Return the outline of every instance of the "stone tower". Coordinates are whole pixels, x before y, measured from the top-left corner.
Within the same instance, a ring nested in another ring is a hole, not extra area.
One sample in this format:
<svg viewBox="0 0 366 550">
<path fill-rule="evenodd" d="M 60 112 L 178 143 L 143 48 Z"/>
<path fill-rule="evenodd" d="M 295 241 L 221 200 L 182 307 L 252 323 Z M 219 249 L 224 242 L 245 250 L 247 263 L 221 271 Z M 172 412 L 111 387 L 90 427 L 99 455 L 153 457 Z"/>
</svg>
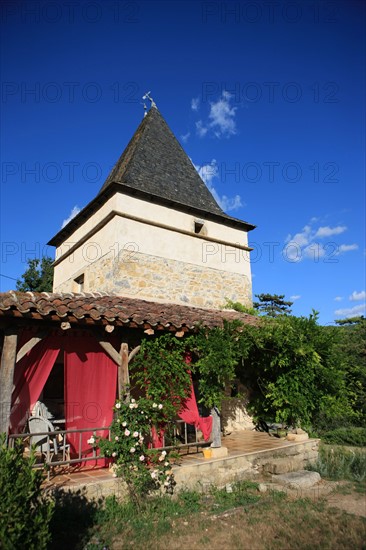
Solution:
<svg viewBox="0 0 366 550">
<path fill-rule="evenodd" d="M 142 121 L 96 197 L 48 243 L 57 247 L 54 276 L 54 292 L 91 292 L 102 291 L 119 295 L 210 308 L 221 308 L 228 298 L 250 306 L 252 302 L 251 277 L 247 234 L 255 226 L 224 214 L 156 107 L 152 106 Z"/>
</svg>

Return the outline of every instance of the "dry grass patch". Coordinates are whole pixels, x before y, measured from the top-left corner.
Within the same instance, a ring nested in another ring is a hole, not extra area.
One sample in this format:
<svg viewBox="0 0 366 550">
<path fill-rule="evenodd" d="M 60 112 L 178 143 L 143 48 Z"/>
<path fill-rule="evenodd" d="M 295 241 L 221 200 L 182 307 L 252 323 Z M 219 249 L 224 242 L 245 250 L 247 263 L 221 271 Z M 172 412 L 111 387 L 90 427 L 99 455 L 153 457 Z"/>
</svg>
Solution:
<svg viewBox="0 0 366 550">
<path fill-rule="evenodd" d="M 123 532 L 114 535 L 110 548 L 114 550 L 122 550 L 130 548 L 152 550 L 164 548 L 164 550 L 197 549 L 205 546 L 222 550 L 235 550 L 310 549 L 316 548 L 333 550 L 366 549 L 366 520 L 328 507 L 325 500 L 312 501 L 307 499 L 290 500 L 284 493 L 272 492 L 259 495 L 255 488 L 247 489 L 247 501 L 240 505 L 225 509 L 224 500 L 228 504 L 239 499 L 246 500 L 243 491 L 238 495 L 226 495 L 225 491 L 215 491 L 209 495 L 199 495 L 193 498 L 195 510 L 189 510 L 190 506 L 186 507 L 185 511 L 177 510 L 170 516 L 166 515 L 144 526 L 140 522 L 140 529 L 146 533 L 143 537 L 132 526 L 124 525 Z M 187 493 L 187 500 L 192 493 Z"/>
</svg>

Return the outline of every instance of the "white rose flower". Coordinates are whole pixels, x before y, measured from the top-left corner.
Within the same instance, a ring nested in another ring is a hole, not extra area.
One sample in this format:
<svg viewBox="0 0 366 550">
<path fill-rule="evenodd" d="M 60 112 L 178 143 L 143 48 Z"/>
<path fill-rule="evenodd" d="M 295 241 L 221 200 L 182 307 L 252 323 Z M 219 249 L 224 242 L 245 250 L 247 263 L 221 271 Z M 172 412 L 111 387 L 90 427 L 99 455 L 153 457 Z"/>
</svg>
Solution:
<svg viewBox="0 0 366 550">
<path fill-rule="evenodd" d="M 153 479 L 157 478 L 156 477 L 156 472 L 154 471 L 152 471 L 151 474 L 150 474 Z"/>
<path fill-rule="evenodd" d="M 167 460 L 164 464 L 164 466 L 169 466 L 169 462 Z"/>
<path fill-rule="evenodd" d="M 118 402 L 115 404 L 115 408 L 120 409 L 121 408 L 121 404 L 122 403 Z"/>
<path fill-rule="evenodd" d="M 131 401 L 131 403 L 135 403 L 136 401 L 136 400 L 132 398 Z"/>
<path fill-rule="evenodd" d="M 131 432 L 127 429 L 124 431 L 125 436 L 129 436 Z"/>
<path fill-rule="evenodd" d="M 160 410 L 164 407 L 163 406 L 162 404 L 159 404 L 158 407 Z"/>
<path fill-rule="evenodd" d="M 133 447 L 130 449 L 130 453 L 135 453 L 136 450 L 135 447 Z"/>
<path fill-rule="evenodd" d="M 91 438 L 87 440 L 87 443 L 91 445 L 93 445 L 95 443 L 95 439 L 92 435 L 92 437 L 89 437 Z"/>
<path fill-rule="evenodd" d="M 125 422 L 122 422 L 122 426 L 125 427 L 127 426 L 127 422 L 123 421 Z"/>
<path fill-rule="evenodd" d="M 117 455 L 116 451 L 115 453 L 114 451 L 112 454 L 112 457 L 116 457 Z"/>
<path fill-rule="evenodd" d="M 141 455 L 139 458 L 139 459 L 142 463 L 145 459 L 144 455 Z"/>
<path fill-rule="evenodd" d="M 164 449 L 161 454 L 165 457 L 165 456 L 167 453 Z"/>
<path fill-rule="evenodd" d="M 134 404 L 130 403 L 129 406 L 130 409 L 133 409 L 134 408 Z"/>
<path fill-rule="evenodd" d="M 139 432 L 135 431 L 133 434 L 133 437 L 137 438 L 138 436 L 139 438 Z"/>
<path fill-rule="evenodd" d="M 152 406 L 154 407 L 152 408 L 156 408 L 159 406 L 155 403 L 154 402 Z"/>
<path fill-rule="evenodd" d="M 115 436 L 115 441 L 119 441 L 119 437 L 117 436 Z"/>
</svg>

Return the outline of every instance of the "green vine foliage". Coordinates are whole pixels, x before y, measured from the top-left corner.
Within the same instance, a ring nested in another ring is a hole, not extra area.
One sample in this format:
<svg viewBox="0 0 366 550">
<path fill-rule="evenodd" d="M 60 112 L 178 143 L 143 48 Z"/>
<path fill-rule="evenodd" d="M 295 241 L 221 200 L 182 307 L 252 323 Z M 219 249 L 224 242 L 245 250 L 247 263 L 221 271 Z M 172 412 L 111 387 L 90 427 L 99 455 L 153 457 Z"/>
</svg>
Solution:
<svg viewBox="0 0 366 550">
<path fill-rule="evenodd" d="M 238 328 L 242 325 L 238 322 L 226 323 L 223 328 L 216 327 L 210 330 L 199 329 L 197 333 L 181 340 L 168 335 L 164 335 L 153 340 L 143 340 L 139 353 L 132 364 L 133 377 L 136 384 L 140 389 L 144 390 L 149 398 L 164 403 L 165 420 L 169 421 L 175 418 L 181 407 L 182 401 L 189 395 L 191 384 L 189 370 L 196 373 L 199 381 L 200 402 L 210 409 L 214 406 L 219 407 L 225 394 L 225 388 L 232 383 L 236 375 L 236 368 L 239 359 L 238 336 Z M 187 366 L 184 361 L 184 355 L 187 351 L 193 355 L 193 361 Z"/>
<path fill-rule="evenodd" d="M 184 361 L 184 355 L 187 350 L 188 342 L 169 335 L 164 335 L 155 339 L 142 341 L 140 350 L 131 365 L 131 371 L 134 382 L 146 395 L 149 399 L 159 403 L 164 403 L 164 413 L 162 421 L 167 422 L 174 419 L 181 407 L 182 401 L 189 395 L 191 383 L 190 375 Z"/>
<path fill-rule="evenodd" d="M 191 345 L 197 355 L 198 359 L 195 365 L 195 370 L 198 375 L 199 384 L 200 402 L 209 408 L 216 407 L 220 408 L 222 400 L 225 395 L 225 391 L 226 387 L 232 384 L 236 376 L 236 369 L 239 359 L 238 335 L 237 331 L 241 323 L 233 322 L 231 323 L 225 323 L 223 329 L 217 327 L 210 330 L 202 330 L 191 339 Z"/>
</svg>

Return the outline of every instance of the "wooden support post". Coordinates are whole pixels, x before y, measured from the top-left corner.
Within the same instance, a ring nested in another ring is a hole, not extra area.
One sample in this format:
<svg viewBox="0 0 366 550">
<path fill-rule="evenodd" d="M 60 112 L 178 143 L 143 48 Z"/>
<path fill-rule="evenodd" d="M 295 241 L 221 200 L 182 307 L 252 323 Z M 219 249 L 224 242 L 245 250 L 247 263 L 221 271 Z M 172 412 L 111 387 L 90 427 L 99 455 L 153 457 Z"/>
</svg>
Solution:
<svg viewBox="0 0 366 550">
<path fill-rule="evenodd" d="M 4 343 L 1 357 L 0 374 L 0 433 L 4 433 L 8 434 L 10 420 L 11 406 L 11 401 L 13 386 L 15 363 L 16 365 L 17 344 L 18 334 L 16 329 L 10 329 L 5 332 Z"/>
<path fill-rule="evenodd" d="M 129 370 L 128 366 L 129 362 L 128 343 L 122 343 L 120 350 L 121 362 L 118 368 L 118 389 L 119 399 L 124 401 L 128 403 L 130 400 L 130 387 Z"/>
</svg>

